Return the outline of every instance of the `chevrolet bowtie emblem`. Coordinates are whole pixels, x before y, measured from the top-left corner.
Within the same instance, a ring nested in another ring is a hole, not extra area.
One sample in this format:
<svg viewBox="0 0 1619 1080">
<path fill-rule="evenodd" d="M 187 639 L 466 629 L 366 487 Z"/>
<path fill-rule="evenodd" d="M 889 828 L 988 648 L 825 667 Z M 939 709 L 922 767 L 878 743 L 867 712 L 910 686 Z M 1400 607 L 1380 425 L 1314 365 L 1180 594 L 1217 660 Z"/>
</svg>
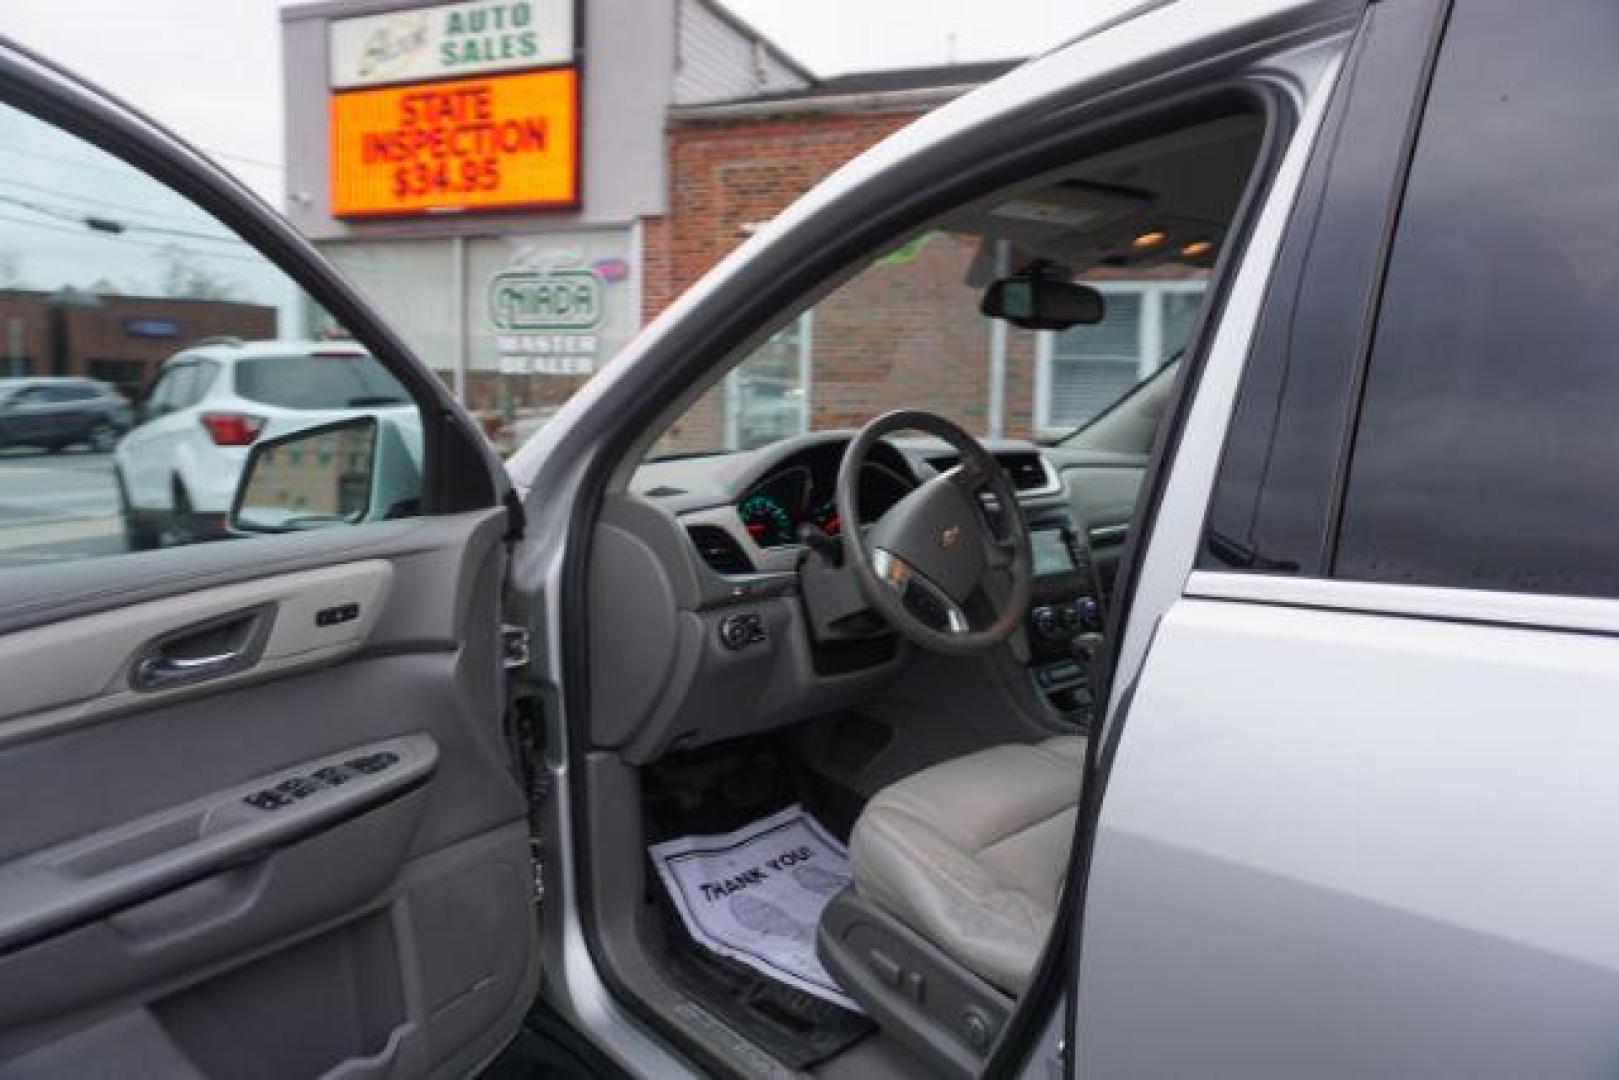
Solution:
<svg viewBox="0 0 1619 1080">
<path fill-rule="evenodd" d="M 960 527 L 955 525 L 945 528 L 940 534 L 939 539 L 939 543 L 942 548 L 947 549 L 953 548 L 959 541 L 961 533 Z"/>
</svg>

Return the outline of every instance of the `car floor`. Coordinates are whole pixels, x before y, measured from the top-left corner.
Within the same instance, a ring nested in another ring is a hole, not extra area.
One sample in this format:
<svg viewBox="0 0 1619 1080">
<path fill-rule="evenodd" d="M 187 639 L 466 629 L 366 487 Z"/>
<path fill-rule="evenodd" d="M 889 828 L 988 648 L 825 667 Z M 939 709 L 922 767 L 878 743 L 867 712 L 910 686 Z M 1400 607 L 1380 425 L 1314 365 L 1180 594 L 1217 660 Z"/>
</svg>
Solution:
<svg viewBox="0 0 1619 1080">
<path fill-rule="evenodd" d="M 760 974 L 752 968 L 712 952 L 691 939 L 657 875 L 649 873 L 640 922 L 643 941 L 671 981 L 694 1000 L 790 1068 L 808 1069 L 866 1038 L 875 1028 L 867 1018 Z M 797 803 L 845 844 L 862 801 L 800 766 L 773 738 L 739 739 L 700 751 L 673 756 L 647 768 L 643 775 L 644 828 L 649 845 L 679 836 L 724 833 Z"/>
</svg>

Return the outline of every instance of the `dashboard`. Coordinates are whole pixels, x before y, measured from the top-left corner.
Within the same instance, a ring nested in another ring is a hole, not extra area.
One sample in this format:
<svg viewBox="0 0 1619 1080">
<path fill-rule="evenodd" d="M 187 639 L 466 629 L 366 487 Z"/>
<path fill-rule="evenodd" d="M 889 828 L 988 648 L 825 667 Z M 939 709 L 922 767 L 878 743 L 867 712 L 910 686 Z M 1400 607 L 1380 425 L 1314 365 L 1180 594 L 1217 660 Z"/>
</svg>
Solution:
<svg viewBox="0 0 1619 1080">
<path fill-rule="evenodd" d="M 806 524 L 835 535 L 842 532 L 835 505 L 836 479 L 853 432 L 815 432 L 734 453 L 673 457 L 641 464 L 627 492 L 609 497 L 597 526 L 591 564 L 591 650 L 612 661 L 591 665 L 592 737 L 597 745 L 617 749 L 633 763 L 859 706 L 904 670 L 913 649 L 893 632 L 857 620 L 839 629 L 809 613 L 805 577 L 822 564 L 807 553 L 798 533 Z M 1084 725 L 1094 709 L 1084 667 L 1073 658 L 1072 639 L 1099 627 L 1104 595 L 1093 575 L 1116 550 L 1141 472 L 1140 461 L 1086 455 L 1011 438 L 985 442 L 1012 479 L 1030 534 L 1035 574 L 1024 630 L 992 655 L 1000 685 L 1025 687 L 1033 703 L 1046 702 L 1069 722 Z M 857 491 L 864 520 L 875 522 L 922 483 L 957 465 L 957 454 L 942 442 L 918 439 L 883 441 L 872 448 Z M 1120 535 L 1098 551 L 1093 546 L 1097 522 Z M 1070 482 L 1076 466 L 1086 472 L 1083 486 Z"/>
<path fill-rule="evenodd" d="M 767 475 L 749 487 L 736 502 L 736 512 L 751 539 L 763 550 L 799 544 L 798 528 L 809 523 L 833 538 L 841 534 L 842 524 L 836 504 L 836 482 L 843 455 L 844 443 L 808 447 L 788 457 Z M 876 446 L 862 469 L 858 493 L 860 514 L 868 523 L 879 518 L 915 488 L 919 481 L 902 455 L 887 444 Z"/>
</svg>

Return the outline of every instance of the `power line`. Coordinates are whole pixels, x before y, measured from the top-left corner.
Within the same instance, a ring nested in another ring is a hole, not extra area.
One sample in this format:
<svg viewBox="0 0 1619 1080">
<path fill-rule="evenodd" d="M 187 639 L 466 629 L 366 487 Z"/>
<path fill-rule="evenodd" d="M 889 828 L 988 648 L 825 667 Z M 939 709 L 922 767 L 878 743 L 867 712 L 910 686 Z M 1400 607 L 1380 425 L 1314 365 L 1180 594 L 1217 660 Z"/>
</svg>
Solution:
<svg viewBox="0 0 1619 1080">
<path fill-rule="evenodd" d="M 205 241 L 227 243 L 242 247 L 242 240 L 226 234 L 209 233 L 160 225 L 152 225 L 86 215 L 74 209 L 48 205 L 27 199 L 0 193 L 0 201 L 46 216 L 83 225 L 95 231 L 111 234 L 120 234 L 128 230 Z"/>
<path fill-rule="evenodd" d="M 92 205 L 116 209 L 168 220 L 183 224 L 197 223 L 197 215 L 184 215 L 91 196 L 6 177 L 0 177 L 0 184 L 36 193 L 66 198 Z"/>
<path fill-rule="evenodd" d="M 222 259 L 275 268 L 262 256 L 211 251 L 200 251 L 177 244 L 142 240 L 132 237 L 79 227 L 74 227 L 0 214 L 0 221 L 23 226 L 70 235 L 81 239 L 117 242 L 154 250 L 174 250 L 206 259 Z"/>
</svg>

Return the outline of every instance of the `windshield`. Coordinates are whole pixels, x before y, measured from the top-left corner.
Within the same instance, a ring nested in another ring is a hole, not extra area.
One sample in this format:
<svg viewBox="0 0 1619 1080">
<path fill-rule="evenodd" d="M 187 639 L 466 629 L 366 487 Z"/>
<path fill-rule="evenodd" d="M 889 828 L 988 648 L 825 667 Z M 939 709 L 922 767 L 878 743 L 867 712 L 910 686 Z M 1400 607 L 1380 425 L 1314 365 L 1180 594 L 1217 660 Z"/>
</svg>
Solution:
<svg viewBox="0 0 1619 1080">
<path fill-rule="evenodd" d="M 235 387 L 237 395 L 263 404 L 290 409 L 325 409 L 403 405 L 411 401 L 407 392 L 383 366 L 370 356 L 317 354 L 253 358 L 239 363 L 235 371 Z"/>
<path fill-rule="evenodd" d="M 765 344 L 736 362 L 723 379 L 662 433 L 653 457 L 744 451 L 804 433 L 858 428 L 885 411 L 908 407 L 946 416 L 977 437 L 1064 441 L 1104 415 L 1186 349 L 1205 302 L 1209 279 L 1242 196 L 1264 129 L 1258 116 L 1235 112 L 1160 130 L 1042 175 L 994 197 L 964 205 L 936 220 L 930 229 L 864 263 L 814 306 L 781 325 Z M 1158 404 L 1153 397 L 1105 425 L 1129 430 L 1144 452 L 1154 434 L 1135 422 Z M 1002 308 L 1032 330 L 981 313 L 987 297 L 999 306 L 1007 295 L 1020 300 Z M 1035 296 L 1050 296 L 1055 306 L 1035 311 Z"/>
<path fill-rule="evenodd" d="M 917 408 L 947 416 L 978 437 L 1060 438 L 1086 426 L 1156 372 L 1185 345 L 1205 295 L 1207 269 L 1168 261 L 1137 270 L 1096 269 L 1080 277 L 1104 295 L 1102 321 L 1059 331 L 1029 331 L 979 314 L 986 275 L 974 269 L 1009 255 L 979 233 L 931 231 L 877 259 L 826 298 L 779 329 L 666 431 L 653 457 L 748 450 L 807 432 L 856 428 L 890 408 Z"/>
</svg>

